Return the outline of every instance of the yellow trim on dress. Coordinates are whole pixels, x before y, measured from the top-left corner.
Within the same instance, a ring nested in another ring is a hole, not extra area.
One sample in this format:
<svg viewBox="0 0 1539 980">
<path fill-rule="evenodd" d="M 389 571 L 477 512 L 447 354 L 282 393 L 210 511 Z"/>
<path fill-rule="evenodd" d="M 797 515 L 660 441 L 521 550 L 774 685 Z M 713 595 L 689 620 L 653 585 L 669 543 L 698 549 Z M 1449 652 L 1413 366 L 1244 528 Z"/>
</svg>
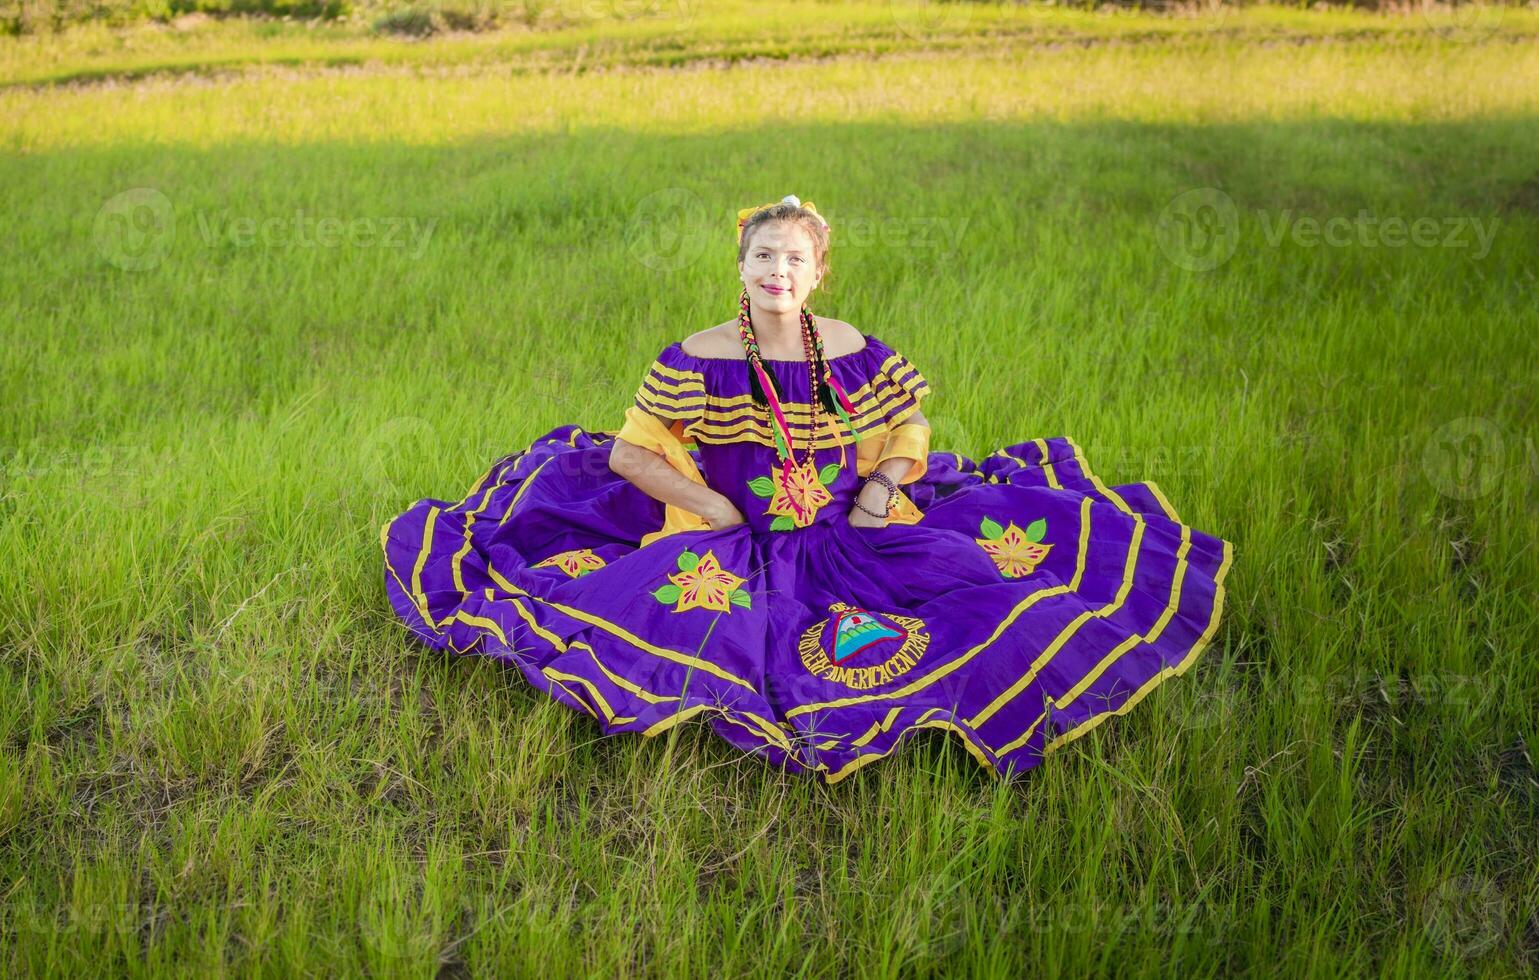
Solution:
<svg viewBox="0 0 1539 980">
<path fill-rule="evenodd" d="M 905 458 L 914 462 L 910 470 L 896 482 L 907 484 L 918 481 L 927 471 L 927 458 L 929 450 L 931 429 L 928 425 L 910 422 L 899 425 L 892 429 L 884 447 L 876 462 L 880 463 L 891 458 Z"/>
</svg>

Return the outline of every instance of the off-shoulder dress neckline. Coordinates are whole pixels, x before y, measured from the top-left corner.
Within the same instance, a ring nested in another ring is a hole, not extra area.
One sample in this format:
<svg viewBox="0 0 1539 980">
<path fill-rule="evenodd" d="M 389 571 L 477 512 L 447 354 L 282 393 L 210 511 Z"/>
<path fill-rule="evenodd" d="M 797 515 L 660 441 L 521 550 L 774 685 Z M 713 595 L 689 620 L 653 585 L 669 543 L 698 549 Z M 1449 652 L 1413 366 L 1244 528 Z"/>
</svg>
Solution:
<svg viewBox="0 0 1539 980">
<path fill-rule="evenodd" d="M 684 350 L 681 340 L 672 345 L 681 356 L 690 360 L 710 363 L 715 362 L 741 364 L 742 358 L 703 357 L 691 354 Z M 824 363 L 831 363 L 865 353 L 872 349 L 875 340 L 872 336 L 861 333 L 866 342 L 861 348 L 842 354 L 824 358 Z M 778 364 L 802 364 L 807 363 L 806 359 L 787 359 L 760 357 L 764 362 Z"/>
</svg>

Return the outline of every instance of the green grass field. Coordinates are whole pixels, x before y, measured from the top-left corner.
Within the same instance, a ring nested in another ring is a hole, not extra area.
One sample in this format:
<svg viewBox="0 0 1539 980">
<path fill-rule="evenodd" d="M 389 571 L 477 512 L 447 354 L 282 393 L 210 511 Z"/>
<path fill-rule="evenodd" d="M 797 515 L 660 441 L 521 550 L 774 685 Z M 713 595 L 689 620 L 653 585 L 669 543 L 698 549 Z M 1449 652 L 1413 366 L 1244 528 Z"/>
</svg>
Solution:
<svg viewBox="0 0 1539 980">
<path fill-rule="evenodd" d="M 677 16 L 405 43 L 349 26 L 212 24 L 187 32 L 90 30 L 0 44 L 0 323 L 0 560 L 0 969 L 9 974 L 754 975 L 1324 974 L 1532 976 L 1539 968 L 1539 831 L 1535 367 L 1539 357 L 1539 13 L 1486 9 L 1481 19 L 1257 10 L 1187 18 L 982 8 L 914 30 L 907 7 L 785 5 L 786 39 L 761 43 L 749 7 L 711 4 Z M 383 592 L 379 526 L 420 496 L 459 500 L 491 461 L 565 422 L 613 430 L 657 350 L 735 313 L 734 212 L 790 192 L 815 201 L 837 231 L 818 311 L 900 346 L 932 382 L 933 449 L 977 456 L 1025 438 L 1072 435 L 1106 483 L 1156 480 L 1187 523 L 1236 543 L 1222 629 L 1196 667 L 1011 784 L 994 779 L 949 734 L 930 732 L 831 788 L 768 768 L 691 721 L 658 738 L 610 737 L 492 661 L 428 652 L 394 619 Z"/>
</svg>

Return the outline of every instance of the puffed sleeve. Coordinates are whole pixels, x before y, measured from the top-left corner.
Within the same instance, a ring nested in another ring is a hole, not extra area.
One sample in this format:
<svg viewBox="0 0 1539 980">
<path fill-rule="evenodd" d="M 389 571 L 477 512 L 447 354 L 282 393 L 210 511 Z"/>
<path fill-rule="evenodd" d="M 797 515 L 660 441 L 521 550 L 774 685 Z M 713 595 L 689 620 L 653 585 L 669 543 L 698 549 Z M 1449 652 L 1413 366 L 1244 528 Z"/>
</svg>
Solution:
<svg viewBox="0 0 1539 980">
<path fill-rule="evenodd" d="M 872 349 L 868 362 L 871 366 L 870 385 L 872 396 L 875 400 L 875 411 L 884 421 L 888 429 L 896 428 L 920 408 L 920 402 L 931 393 L 930 385 L 918 369 L 905 355 L 879 342 L 873 342 L 869 345 Z"/>
<path fill-rule="evenodd" d="M 870 343 L 870 377 L 866 407 L 866 420 L 880 418 L 883 424 L 876 437 L 858 453 L 857 471 L 862 477 L 888 458 L 904 458 L 912 461 L 910 468 L 899 480 L 900 484 L 914 483 L 926 473 L 931 428 L 927 425 L 907 420 L 920 409 L 920 402 L 931 393 L 930 385 L 914 364 L 903 354 L 873 339 Z"/>
<path fill-rule="evenodd" d="M 670 356 L 678 345 L 673 345 L 653 361 L 637 391 L 634 403 L 625 410 L 626 420 L 616 437 L 662 456 L 672 468 L 691 481 L 703 485 L 707 484 L 684 444 L 687 429 L 701 416 L 704 403 L 703 380 L 698 373 L 681 370 L 678 359 Z M 710 528 L 709 523 L 701 516 L 666 503 L 664 525 L 659 529 L 642 537 L 641 546 L 675 532 Z"/>
<path fill-rule="evenodd" d="M 706 399 L 703 376 L 691 367 L 679 344 L 672 344 L 658 355 L 648 369 L 635 395 L 634 407 L 660 420 L 680 441 L 689 441 L 691 428 L 703 416 Z"/>
</svg>

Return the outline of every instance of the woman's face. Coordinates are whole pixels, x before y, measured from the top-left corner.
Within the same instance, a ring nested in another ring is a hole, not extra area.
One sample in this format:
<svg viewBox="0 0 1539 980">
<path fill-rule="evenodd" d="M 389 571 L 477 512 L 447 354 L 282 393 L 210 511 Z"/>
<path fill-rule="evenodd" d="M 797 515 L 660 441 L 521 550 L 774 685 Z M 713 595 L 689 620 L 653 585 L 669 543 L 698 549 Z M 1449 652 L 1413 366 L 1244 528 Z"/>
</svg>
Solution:
<svg viewBox="0 0 1539 980">
<path fill-rule="evenodd" d="M 738 266 L 752 306 L 773 313 L 798 312 L 821 278 L 817 271 L 812 237 L 800 223 L 788 221 L 771 221 L 763 224 L 753 231 L 749 247 Z"/>
</svg>

